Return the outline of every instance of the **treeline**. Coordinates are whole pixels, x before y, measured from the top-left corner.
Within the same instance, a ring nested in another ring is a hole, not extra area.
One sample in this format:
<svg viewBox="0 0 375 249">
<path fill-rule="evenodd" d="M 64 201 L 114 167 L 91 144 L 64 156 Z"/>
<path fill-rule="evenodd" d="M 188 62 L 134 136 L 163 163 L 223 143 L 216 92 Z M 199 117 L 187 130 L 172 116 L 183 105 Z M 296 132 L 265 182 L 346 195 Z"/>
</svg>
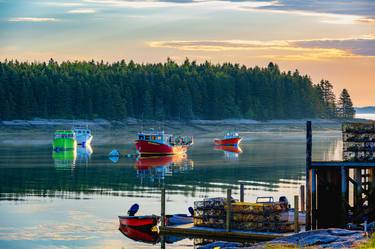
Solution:
<svg viewBox="0 0 375 249">
<path fill-rule="evenodd" d="M 252 68 L 228 63 L 214 65 L 208 62 L 201 64 L 187 60 L 181 66 L 169 59 L 165 63 L 151 64 L 137 64 L 132 61 L 128 62 L 122 61 L 110 64 L 101 62 L 64 62 L 60 64 L 51 59 L 48 63 L 32 63 L 13 61 L 0 62 L 0 119 L 5 120 L 13 119 L 48 118 L 103 118 L 115 120 L 121 120 L 128 117 L 163 120 L 168 119 L 207 119 L 248 118 L 257 120 L 311 118 L 317 117 L 326 118 L 338 117 L 338 111 L 330 83 L 326 80 L 314 86 L 309 77 L 298 72 L 281 72 L 276 64 L 271 63 L 265 68 L 256 67 Z"/>
</svg>

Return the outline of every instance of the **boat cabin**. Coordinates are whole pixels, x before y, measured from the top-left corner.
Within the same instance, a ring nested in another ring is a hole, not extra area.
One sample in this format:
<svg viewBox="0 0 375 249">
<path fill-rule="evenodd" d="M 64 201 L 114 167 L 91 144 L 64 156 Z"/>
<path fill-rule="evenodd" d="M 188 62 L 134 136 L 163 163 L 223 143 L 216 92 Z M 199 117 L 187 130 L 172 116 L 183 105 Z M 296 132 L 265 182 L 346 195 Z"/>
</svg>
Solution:
<svg viewBox="0 0 375 249">
<path fill-rule="evenodd" d="M 76 135 L 80 136 L 83 135 L 90 135 L 91 132 L 90 129 L 83 127 L 74 127 L 73 129 Z"/>
<path fill-rule="evenodd" d="M 235 138 L 239 138 L 239 133 L 237 132 L 227 132 L 224 136 L 225 139 Z"/>
<path fill-rule="evenodd" d="M 160 131 L 162 132 L 150 133 L 144 133 L 142 132 L 138 134 L 138 140 L 154 142 L 163 144 L 167 144 L 169 139 L 171 136 L 172 135 L 165 134 L 164 131 Z"/>
<path fill-rule="evenodd" d="M 66 139 L 75 139 L 75 133 L 71 130 L 57 130 L 59 131 L 55 131 L 54 136 L 55 139 L 61 138 Z"/>
<path fill-rule="evenodd" d="M 159 132 L 155 132 L 145 133 L 142 132 L 138 134 L 138 140 L 153 142 L 163 144 L 167 144 L 172 146 L 179 145 L 190 145 L 194 142 L 192 137 L 183 137 L 179 136 L 175 137 L 175 136 L 169 134 L 165 134 L 163 130 Z"/>
</svg>

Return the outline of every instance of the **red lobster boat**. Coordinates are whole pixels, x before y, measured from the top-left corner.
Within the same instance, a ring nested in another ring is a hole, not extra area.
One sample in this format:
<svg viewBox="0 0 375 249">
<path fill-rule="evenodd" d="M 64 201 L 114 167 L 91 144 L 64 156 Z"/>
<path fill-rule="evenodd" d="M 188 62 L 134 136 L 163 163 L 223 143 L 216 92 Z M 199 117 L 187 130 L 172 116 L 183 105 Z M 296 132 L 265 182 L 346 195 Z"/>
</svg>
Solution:
<svg viewBox="0 0 375 249">
<path fill-rule="evenodd" d="M 214 139 L 214 143 L 215 145 L 224 146 L 235 146 L 239 144 L 242 139 L 237 132 L 229 132 L 225 134 L 224 139 Z"/>
<path fill-rule="evenodd" d="M 138 140 L 136 140 L 136 152 L 141 155 L 167 155 L 182 154 L 186 153 L 188 149 L 193 143 L 193 137 L 184 137 L 178 136 L 176 137 L 172 135 L 166 134 L 162 131 L 158 132 L 151 132 L 147 133 L 141 132 L 138 135 Z"/>
</svg>

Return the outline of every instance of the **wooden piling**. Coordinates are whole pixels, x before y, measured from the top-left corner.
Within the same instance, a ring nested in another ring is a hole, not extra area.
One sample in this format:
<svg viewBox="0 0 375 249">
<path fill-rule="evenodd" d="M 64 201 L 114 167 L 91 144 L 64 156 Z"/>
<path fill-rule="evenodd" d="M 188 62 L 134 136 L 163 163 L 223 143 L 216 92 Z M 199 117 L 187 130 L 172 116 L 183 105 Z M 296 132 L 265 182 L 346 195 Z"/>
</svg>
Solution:
<svg viewBox="0 0 375 249">
<path fill-rule="evenodd" d="M 240 184 L 240 202 L 244 202 L 244 184 Z"/>
<path fill-rule="evenodd" d="M 347 171 L 345 168 L 346 167 L 341 167 L 341 207 L 342 207 L 341 214 L 341 225 L 343 228 L 346 224 L 347 214 L 347 202 L 346 202 L 348 194 L 348 185 L 347 178 L 348 180 Z"/>
<path fill-rule="evenodd" d="M 294 198 L 294 232 L 297 233 L 299 232 L 299 206 L 298 208 L 299 199 L 298 195 L 295 195 Z"/>
<path fill-rule="evenodd" d="M 306 185 L 305 183 L 306 189 L 306 231 L 311 230 L 311 189 L 310 174 L 312 173 L 310 169 L 312 161 L 312 134 L 311 121 L 307 121 L 306 124 Z"/>
<path fill-rule="evenodd" d="M 317 229 L 317 194 L 316 169 L 311 169 L 310 179 L 311 185 L 311 196 L 310 201 L 311 215 L 310 220 L 311 218 L 311 229 L 313 230 Z"/>
<path fill-rule="evenodd" d="M 305 210 L 305 186 L 303 185 L 300 186 L 300 190 L 301 206 L 301 211 L 304 212 Z"/>
<path fill-rule="evenodd" d="M 227 189 L 227 204 L 226 221 L 226 231 L 229 232 L 231 231 L 231 189 Z"/>
<path fill-rule="evenodd" d="M 164 227 L 165 225 L 165 199 L 166 201 L 165 196 L 165 189 L 164 186 L 161 190 L 161 227 Z"/>
</svg>

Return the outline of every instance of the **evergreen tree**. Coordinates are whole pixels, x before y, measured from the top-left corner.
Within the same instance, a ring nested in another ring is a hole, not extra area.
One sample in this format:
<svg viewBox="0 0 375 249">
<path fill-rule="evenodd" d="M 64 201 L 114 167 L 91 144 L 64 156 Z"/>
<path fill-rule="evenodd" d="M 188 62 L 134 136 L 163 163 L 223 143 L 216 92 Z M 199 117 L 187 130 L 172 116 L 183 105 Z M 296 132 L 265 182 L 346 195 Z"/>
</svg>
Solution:
<svg viewBox="0 0 375 249">
<path fill-rule="evenodd" d="M 198 64 L 187 59 L 180 66 L 169 58 L 166 63 L 148 64 L 137 64 L 132 61 L 128 63 L 124 61 L 109 63 L 90 61 L 63 62 L 59 63 L 52 59 L 47 63 L 32 63 L 13 61 L 0 62 L 0 119 L 26 119 L 35 117 L 48 118 L 102 118 L 120 120 L 129 117 L 151 119 L 183 119 L 187 120 L 195 118 L 205 119 L 248 118 L 266 120 L 273 119 L 306 118 L 320 117 L 331 118 L 336 117 L 336 107 L 332 84 L 328 81 L 323 80 L 317 85 L 313 85 L 309 76 L 303 76 L 298 72 L 281 72 L 276 64 L 270 63 L 264 68 L 257 67 L 249 68 L 235 64 L 227 63 L 214 65 L 209 62 Z M 350 117 L 350 97 L 345 96 L 345 117 Z M 343 106 L 344 101 L 339 100 L 339 106 Z"/>
<path fill-rule="evenodd" d="M 322 101 L 325 107 L 324 117 L 329 118 L 334 118 L 337 116 L 336 109 L 336 99 L 335 95 L 333 91 L 333 86 L 328 80 L 324 80 L 322 79 L 319 84 L 318 87 Z"/>
<path fill-rule="evenodd" d="M 343 89 L 341 93 L 337 104 L 338 108 L 338 117 L 344 119 L 353 119 L 355 115 L 355 109 L 353 108 L 353 104 L 349 94 L 347 90 L 345 89 Z"/>
</svg>

